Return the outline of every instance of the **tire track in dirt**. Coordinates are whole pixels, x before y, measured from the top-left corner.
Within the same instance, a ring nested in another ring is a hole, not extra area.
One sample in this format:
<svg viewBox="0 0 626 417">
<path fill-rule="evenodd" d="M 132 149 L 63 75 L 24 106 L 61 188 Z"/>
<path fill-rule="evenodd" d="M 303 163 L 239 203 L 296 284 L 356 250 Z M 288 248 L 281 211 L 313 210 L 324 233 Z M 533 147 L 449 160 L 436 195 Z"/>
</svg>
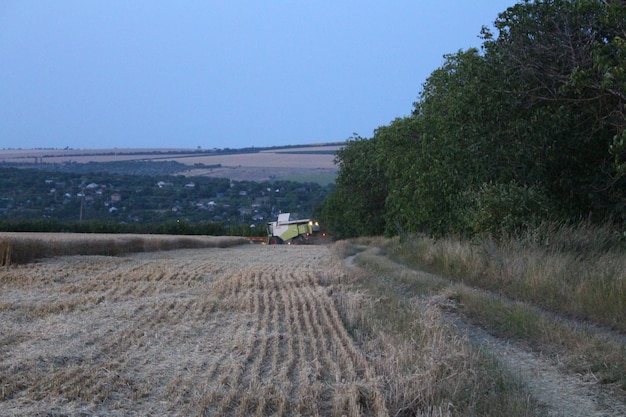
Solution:
<svg viewBox="0 0 626 417">
<path fill-rule="evenodd" d="M 445 313 L 446 318 L 455 325 L 475 345 L 496 357 L 499 362 L 503 364 L 526 384 L 534 397 L 545 406 L 546 417 L 607 417 L 626 416 L 626 405 L 612 399 L 596 386 L 597 380 L 586 380 L 580 375 L 569 375 L 562 372 L 550 361 L 533 352 L 524 349 L 509 342 L 493 336 L 480 327 L 466 323 L 457 316 L 450 313 Z"/>
<path fill-rule="evenodd" d="M 460 315 L 450 312 L 448 303 L 438 295 L 430 298 L 414 299 L 415 303 L 438 306 L 446 321 L 453 324 L 460 334 L 464 334 L 474 346 L 489 353 L 514 374 L 520 378 L 529 389 L 533 397 L 539 401 L 545 408 L 545 417 L 609 417 L 626 416 L 626 404 L 615 399 L 605 390 L 598 387 L 596 380 L 585 380 L 582 375 L 569 375 L 561 372 L 553 362 L 540 355 L 508 341 L 500 339 L 490 334 L 483 328 L 467 323 Z M 344 259 L 344 264 L 348 269 L 357 268 L 354 261 L 358 254 Z M 366 250 L 373 256 L 378 252 L 378 248 L 370 248 Z M 408 267 L 398 264 L 399 269 L 409 269 Z"/>
</svg>

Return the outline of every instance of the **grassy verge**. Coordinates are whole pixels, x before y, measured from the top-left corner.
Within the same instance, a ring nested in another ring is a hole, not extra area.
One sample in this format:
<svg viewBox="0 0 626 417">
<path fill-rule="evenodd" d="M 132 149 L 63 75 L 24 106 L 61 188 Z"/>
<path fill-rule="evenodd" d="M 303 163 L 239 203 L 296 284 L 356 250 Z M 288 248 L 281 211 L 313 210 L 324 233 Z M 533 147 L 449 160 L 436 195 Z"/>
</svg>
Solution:
<svg viewBox="0 0 626 417">
<path fill-rule="evenodd" d="M 433 240 L 425 237 L 416 237 L 402 244 L 395 242 L 387 244 L 390 254 L 396 259 L 414 267 L 423 268 L 479 288 L 485 289 L 519 301 L 524 301 L 557 314 L 588 321 L 626 333 L 626 250 L 610 228 L 583 225 L 573 228 L 561 226 L 547 225 L 526 236 L 508 239 L 499 244 L 489 240 L 466 242 L 450 239 Z"/>
<path fill-rule="evenodd" d="M 497 281 L 502 287 L 494 286 L 489 270 L 494 268 L 494 255 L 485 260 L 485 256 L 474 246 L 450 240 L 433 242 L 427 239 L 418 239 L 409 244 L 400 245 L 396 240 L 377 241 L 378 245 L 394 257 L 414 266 L 426 258 L 427 270 L 444 272 L 447 278 L 429 273 L 400 268 L 390 259 L 384 257 L 362 258 L 368 269 L 387 275 L 392 274 L 394 287 L 413 296 L 431 297 L 437 296 L 446 303 L 445 307 L 450 308 L 499 337 L 519 340 L 534 350 L 558 360 L 564 370 L 573 373 L 591 374 L 602 383 L 614 384 L 626 391 L 626 349 L 621 336 L 611 334 L 589 323 L 581 323 L 559 314 L 564 312 L 562 308 L 545 309 L 545 303 L 533 303 L 534 298 L 549 299 L 552 293 L 540 294 L 533 290 L 534 297 L 517 293 L 517 299 L 507 297 L 512 288 L 522 289 L 522 284 L 511 279 Z M 607 300 L 596 300 L 598 311 L 615 311 L 614 307 L 603 305 L 615 301 L 614 295 L 606 294 Z M 499 270 L 514 263 L 514 252 L 508 252 L 511 258 L 504 258 Z M 521 249 L 517 255 L 528 262 L 532 259 Z M 581 294 L 562 294 L 573 299 L 581 299 Z M 547 263 L 535 253 L 535 262 Z M 548 280 L 549 276 L 543 276 L 537 281 Z M 528 279 L 525 285 L 532 286 L 532 280 Z"/>
<path fill-rule="evenodd" d="M 459 336 L 454 328 L 442 318 L 440 310 L 434 306 L 419 302 L 414 296 L 421 293 L 430 293 L 444 289 L 446 284 L 442 281 L 427 278 L 417 279 L 415 273 L 384 258 L 363 253 L 358 255 L 357 262 L 364 267 L 352 271 L 346 281 L 346 291 L 335 291 L 336 304 L 352 336 L 362 348 L 379 375 L 385 375 L 382 384 L 387 406 L 391 415 L 463 416 L 468 415 L 493 416 L 527 416 L 540 415 L 537 405 L 519 380 L 502 368 L 493 357 L 473 347 L 468 340 Z M 336 247 L 339 255 L 354 254 L 357 250 L 341 242 Z"/>
<path fill-rule="evenodd" d="M 101 255 L 116 256 L 130 253 L 190 248 L 227 247 L 248 243 L 248 239 L 237 237 L 192 236 L 150 235 L 85 234 L 52 233 L 0 233 L 0 266 L 27 263 L 40 258 L 70 255 Z"/>
<path fill-rule="evenodd" d="M 540 311 L 526 303 L 510 301 L 486 292 L 458 285 L 450 287 L 446 293 L 448 299 L 453 300 L 458 312 L 486 328 L 499 337 L 522 341 L 534 350 L 557 360 L 568 372 L 578 374 L 591 374 L 596 379 L 605 384 L 615 384 L 626 391 L 626 347 L 616 339 L 590 327 L 575 324 L 569 321 L 565 321 Z"/>
</svg>

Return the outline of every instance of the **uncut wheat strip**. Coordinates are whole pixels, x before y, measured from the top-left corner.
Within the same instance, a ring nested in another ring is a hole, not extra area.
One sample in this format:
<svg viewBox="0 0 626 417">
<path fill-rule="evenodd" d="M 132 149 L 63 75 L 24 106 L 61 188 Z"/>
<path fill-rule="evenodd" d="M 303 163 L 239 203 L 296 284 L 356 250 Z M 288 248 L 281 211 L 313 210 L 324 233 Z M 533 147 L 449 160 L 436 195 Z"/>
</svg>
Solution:
<svg viewBox="0 0 626 417">
<path fill-rule="evenodd" d="M 220 330 L 219 342 L 221 354 L 215 357 L 202 377 L 204 390 L 198 392 L 196 398 L 192 399 L 192 406 L 196 408 L 195 413 L 199 415 L 215 415 L 217 406 L 226 393 L 230 379 L 239 366 L 243 359 L 246 338 L 246 334 L 250 331 L 249 324 L 254 316 L 244 312 L 239 317 L 231 312 L 226 315 L 218 315 L 218 319 L 224 317 L 230 323 Z M 252 291 L 245 291 L 240 295 L 245 298 L 248 305 L 253 305 L 255 297 Z"/>
<path fill-rule="evenodd" d="M 357 401 L 361 395 L 360 389 L 362 388 L 366 390 L 372 412 L 377 415 L 388 415 L 378 379 L 374 377 L 374 372 L 366 361 L 362 352 L 357 349 L 340 319 L 333 302 L 326 293 L 317 289 L 311 291 L 309 297 L 317 301 L 321 317 L 319 321 L 329 334 L 328 340 L 333 344 L 329 348 L 339 360 L 338 361 L 341 365 L 341 372 L 344 378 L 340 384 L 335 385 L 335 398 L 334 411 L 339 412 L 346 412 L 350 415 L 359 415 L 362 411 Z"/>
<path fill-rule="evenodd" d="M 258 292 L 261 306 L 258 318 L 260 324 L 257 332 L 251 335 L 254 339 L 255 349 L 244 366 L 239 386 L 235 387 L 239 404 L 235 412 L 235 416 L 245 416 L 249 414 L 255 403 L 258 390 L 258 385 L 264 382 L 261 378 L 262 368 L 268 354 L 269 342 L 269 334 L 273 326 L 271 318 L 274 309 L 271 289 L 267 288 L 262 271 L 257 273 L 253 273 L 254 291 Z"/>
<path fill-rule="evenodd" d="M 305 383 L 300 384 L 300 397 L 304 402 L 309 403 L 309 407 L 314 406 L 324 413 L 332 399 L 332 393 L 331 388 L 333 383 L 341 380 L 340 368 L 330 355 L 327 349 L 326 336 L 316 321 L 316 317 L 315 304 L 310 303 L 302 287 L 296 287 L 294 292 L 300 312 L 301 320 L 303 324 L 304 338 L 309 341 L 309 345 L 313 350 L 313 359 L 306 368 L 308 375 L 310 387 L 307 389 Z"/>
<path fill-rule="evenodd" d="M 291 397 L 294 408 L 315 416 L 320 416 L 320 398 L 322 394 L 323 386 L 320 361 L 321 354 L 318 349 L 318 345 L 312 337 L 310 323 L 307 323 L 308 315 L 305 311 L 307 307 L 299 293 L 301 283 L 291 279 L 288 283 L 287 291 L 290 308 L 289 314 L 292 319 L 295 335 L 292 340 L 297 346 L 295 361 L 300 366 L 294 367 L 289 381 L 293 381 L 293 385 Z"/>
<path fill-rule="evenodd" d="M 294 357 L 292 363 L 284 366 L 285 379 L 293 383 L 292 396 L 295 397 L 297 392 L 305 389 L 309 386 L 310 365 L 318 356 L 314 346 L 307 340 L 304 332 L 303 315 L 301 310 L 301 306 L 296 295 L 296 288 L 293 282 L 288 281 L 284 290 L 285 296 L 285 303 L 288 310 L 287 315 L 287 322 L 289 325 L 289 332 L 292 336 L 290 346 Z M 296 363 L 301 366 L 295 367 Z"/>
<path fill-rule="evenodd" d="M 225 415 L 227 411 L 236 407 L 235 401 L 240 390 L 242 379 L 246 371 L 246 364 L 254 362 L 254 358 L 259 355 L 259 349 L 265 349 L 265 345 L 259 340 L 258 335 L 263 329 L 263 325 L 267 325 L 267 315 L 268 307 L 265 303 L 263 292 L 257 289 L 249 282 L 258 279 L 257 275 L 249 271 L 244 276 L 243 282 L 249 292 L 253 293 L 254 312 L 253 314 L 256 323 L 255 327 L 246 332 L 245 339 L 242 343 L 246 346 L 245 352 L 243 356 L 243 360 L 234 367 L 233 372 L 229 377 L 227 382 L 228 390 L 219 403 L 217 410 L 217 415 Z M 242 308 L 246 308 L 245 304 Z"/>
<path fill-rule="evenodd" d="M 99 255 L 114 256 L 131 253 L 149 251 L 167 250 L 187 248 L 222 248 L 249 243 L 246 239 L 234 237 L 148 235 L 126 234 L 90 234 L 68 233 L 38 233 L 0 232 L 0 247 L 3 264 L 20 263 L 28 262 L 34 259 L 57 256 L 80 255 Z"/>
<path fill-rule="evenodd" d="M 277 302 L 277 293 L 271 273 L 261 272 L 257 276 L 258 287 L 263 296 L 263 303 L 266 308 L 263 315 L 260 333 L 255 336 L 259 339 L 259 348 L 255 355 L 253 363 L 246 368 L 246 374 L 242 381 L 240 396 L 241 400 L 240 405 L 235 415 L 242 416 L 250 415 L 254 408 L 258 415 L 264 411 L 259 409 L 259 395 L 265 392 L 269 393 L 268 387 L 274 387 L 277 383 L 274 372 L 275 364 L 279 352 L 278 339 L 280 307 Z"/>
<path fill-rule="evenodd" d="M 286 307 L 282 290 L 282 275 L 274 271 L 264 274 L 265 282 L 265 288 L 270 290 L 270 298 L 269 302 L 272 307 L 271 328 L 268 328 L 269 346 L 269 363 L 264 364 L 259 378 L 261 385 L 257 399 L 257 407 L 254 412 L 258 416 L 263 416 L 269 413 L 280 416 L 284 414 L 288 399 L 289 385 L 288 381 L 280 378 L 280 363 L 287 361 L 285 350 L 289 349 L 285 345 L 291 345 L 289 336 L 284 333 L 284 325 L 286 314 Z"/>
</svg>

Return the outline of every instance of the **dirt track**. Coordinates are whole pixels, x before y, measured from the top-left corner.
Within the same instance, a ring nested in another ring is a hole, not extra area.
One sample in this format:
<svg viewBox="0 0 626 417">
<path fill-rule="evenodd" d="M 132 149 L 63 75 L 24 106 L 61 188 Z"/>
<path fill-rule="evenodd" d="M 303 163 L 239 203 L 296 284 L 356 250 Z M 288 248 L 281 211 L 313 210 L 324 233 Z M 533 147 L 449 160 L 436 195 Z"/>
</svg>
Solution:
<svg viewBox="0 0 626 417">
<path fill-rule="evenodd" d="M 338 266 L 330 263 L 326 246 L 290 247 L 248 245 L 234 248 L 147 253 L 123 257 L 66 257 L 0 270 L 0 321 L 3 329 L 0 338 L 0 415 L 104 414 L 109 415 L 385 415 L 384 402 L 371 369 L 346 332 L 325 286 L 339 276 Z"/>
<path fill-rule="evenodd" d="M 463 335 L 478 349 L 485 351 L 494 356 L 499 363 L 510 371 L 523 382 L 531 394 L 539 403 L 542 409 L 542 415 L 549 417 L 626 417 L 626 403 L 619 397 L 601 385 L 591 372 L 573 375 L 562 372 L 557 364 L 546 357 L 531 351 L 528 347 L 495 337 L 481 327 L 470 324 L 461 316 L 452 312 L 448 300 L 438 295 L 432 298 L 426 297 L 416 299 L 419 305 L 435 305 L 442 311 L 445 322 L 452 324 L 457 330 L 459 335 Z M 357 268 L 354 263 L 355 255 L 343 260 L 347 268 Z M 366 251 L 372 256 L 380 256 L 378 248 L 370 248 Z M 409 271 L 408 267 L 398 264 L 399 268 Z M 424 273 L 419 271 L 411 271 L 412 275 Z"/>
</svg>

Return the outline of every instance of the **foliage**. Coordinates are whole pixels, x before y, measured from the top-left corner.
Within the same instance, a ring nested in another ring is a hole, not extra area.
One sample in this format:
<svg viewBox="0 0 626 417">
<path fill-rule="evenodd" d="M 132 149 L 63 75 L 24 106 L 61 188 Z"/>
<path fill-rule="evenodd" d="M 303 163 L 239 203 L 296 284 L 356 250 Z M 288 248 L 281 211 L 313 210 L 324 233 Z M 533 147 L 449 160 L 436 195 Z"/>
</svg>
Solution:
<svg viewBox="0 0 626 417">
<path fill-rule="evenodd" d="M 572 218 L 585 216 L 591 213 L 599 220 L 623 212 L 624 183 L 619 174 L 619 163 L 615 165 L 616 155 L 615 138 L 622 135 L 626 126 L 626 86 L 623 75 L 626 56 L 621 49 L 619 39 L 625 35 L 626 8 L 622 2 L 613 2 L 556 0 L 520 3 L 501 14 L 495 23 L 500 35 L 495 40 L 485 31 L 486 59 L 499 69 L 503 75 L 503 91 L 517 99 L 516 116 L 510 123 L 523 127 L 526 133 L 520 138 L 536 146 L 530 157 L 542 165 L 538 178 L 530 178 L 533 184 L 541 184 L 565 210 L 564 216 Z"/>
<path fill-rule="evenodd" d="M 397 230 L 428 233 L 437 236 L 449 234 L 492 234 L 517 232 L 544 219 L 576 222 L 583 218 L 599 223 L 613 220 L 617 225 L 626 218 L 626 4 L 618 1 L 572 0 L 525 0 L 501 12 L 494 24 L 497 35 L 484 27 L 482 48 L 446 55 L 444 64 L 433 72 L 425 83 L 411 115 L 377 129 L 371 139 L 359 139 L 338 156 L 340 178 L 327 206 L 353 224 L 383 219 L 384 223 L 365 231 L 354 226 L 348 235 L 364 235 L 381 229 L 392 235 Z"/>
<path fill-rule="evenodd" d="M 335 188 L 331 195 L 326 199 L 320 211 L 322 222 L 333 233 L 334 237 L 340 239 L 362 235 L 372 235 L 381 234 L 384 229 L 384 206 L 387 193 L 386 184 L 384 180 L 384 172 L 380 163 L 376 158 L 375 142 L 364 139 L 358 136 L 347 142 L 346 146 L 338 151 L 334 161 L 339 165 L 340 169 Z"/>
<path fill-rule="evenodd" d="M 498 183 L 481 184 L 478 189 L 465 191 L 462 196 L 466 203 L 465 215 L 462 219 L 472 233 L 486 233 L 493 236 L 514 235 L 524 230 L 536 227 L 545 218 L 549 218 L 551 212 L 550 203 L 541 190 L 531 186 L 522 186 L 514 182 L 506 184 Z"/>
</svg>

